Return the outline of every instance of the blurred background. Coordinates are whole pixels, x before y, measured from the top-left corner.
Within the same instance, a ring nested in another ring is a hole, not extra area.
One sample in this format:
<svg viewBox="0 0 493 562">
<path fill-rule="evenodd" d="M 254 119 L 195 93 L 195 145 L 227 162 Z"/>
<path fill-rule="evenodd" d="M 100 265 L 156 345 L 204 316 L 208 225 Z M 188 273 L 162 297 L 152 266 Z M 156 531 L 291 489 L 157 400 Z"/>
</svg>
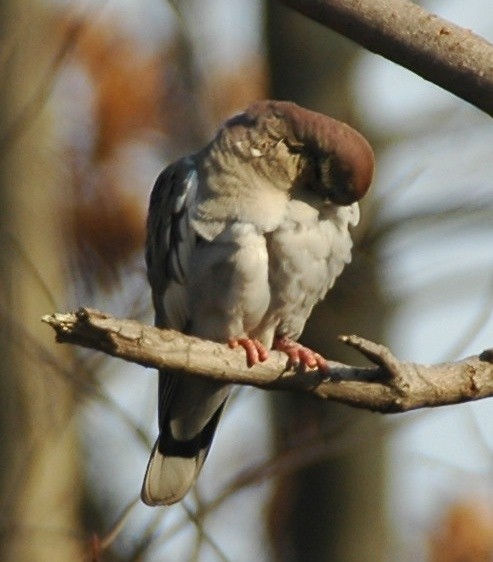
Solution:
<svg viewBox="0 0 493 562">
<path fill-rule="evenodd" d="M 493 413 L 491 401 L 384 417 L 296 395 L 238 388 L 227 409 L 197 487 L 181 505 L 150 509 L 137 501 L 148 457 L 156 432 L 156 373 L 94 353 L 55 344 L 52 331 L 39 320 L 43 314 L 87 306 L 153 323 L 143 257 L 147 200 L 155 177 L 170 161 L 203 145 L 222 121 L 255 100 L 267 97 L 290 100 L 345 121 L 363 132 L 376 149 L 378 171 L 371 196 L 364 203 L 353 262 L 310 320 L 303 341 L 331 358 L 360 365 L 363 359 L 334 340 L 339 333 L 355 333 L 386 344 L 402 359 L 433 363 L 475 354 L 492 345 L 493 275 L 493 127 L 488 116 L 415 75 L 365 50 L 273 1 L 249 0 L 22 0 L 5 0 L 0 7 L 0 542 L 1 562 L 134 561 L 334 562 L 379 561 L 475 562 L 493 560 Z M 426 8 L 493 41 L 493 14 L 489 0 L 436 0 L 423 3 Z"/>
</svg>

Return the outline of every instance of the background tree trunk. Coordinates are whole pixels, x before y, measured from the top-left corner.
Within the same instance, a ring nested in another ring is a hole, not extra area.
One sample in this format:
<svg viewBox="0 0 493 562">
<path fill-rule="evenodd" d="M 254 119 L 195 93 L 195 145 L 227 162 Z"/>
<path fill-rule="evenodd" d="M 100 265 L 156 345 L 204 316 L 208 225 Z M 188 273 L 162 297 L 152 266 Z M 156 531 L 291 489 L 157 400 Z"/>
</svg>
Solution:
<svg viewBox="0 0 493 562">
<path fill-rule="evenodd" d="M 272 410 L 278 451 L 312 441 L 315 460 L 297 472 L 278 477 L 268 513 L 270 534 L 276 559 L 285 561 L 340 562 L 378 561 L 384 559 L 385 546 L 384 463 L 384 441 L 380 429 L 381 417 L 293 394 L 273 395 Z M 350 79 L 350 70 L 357 53 L 356 47 L 346 39 L 270 0 L 266 5 L 266 30 L 271 76 L 271 98 L 288 99 L 346 122 L 365 132 L 364 128 L 356 121 Z M 354 364 L 360 360 L 352 352 L 335 341 L 337 335 L 343 333 L 358 333 L 380 342 L 385 326 L 385 312 L 372 257 L 355 248 L 352 263 L 337 282 L 325 301 L 315 309 L 302 337 L 304 343 L 331 358 Z M 364 218 L 355 234 L 356 241 L 364 235 L 364 224 L 370 220 L 371 211 L 365 202 L 363 210 Z"/>
<path fill-rule="evenodd" d="M 0 161 L 0 316 L 0 451 L 0 517 L 1 525 L 0 558 L 3 562 L 67 562 L 81 559 L 79 520 L 81 485 L 79 472 L 72 389 L 56 365 L 70 365 L 69 350 L 53 346 L 51 335 L 40 322 L 40 316 L 56 306 L 51 295 L 65 295 L 63 269 L 65 253 L 59 234 L 62 189 L 47 110 L 30 112 L 37 105 L 30 103 L 41 90 L 43 81 L 49 74 L 49 65 L 55 55 L 50 42 L 52 35 L 48 10 L 35 1 L 3 2 L 0 20 L 2 52 L 1 132 L 3 145 Z M 19 128 L 12 125 L 27 117 Z"/>
</svg>

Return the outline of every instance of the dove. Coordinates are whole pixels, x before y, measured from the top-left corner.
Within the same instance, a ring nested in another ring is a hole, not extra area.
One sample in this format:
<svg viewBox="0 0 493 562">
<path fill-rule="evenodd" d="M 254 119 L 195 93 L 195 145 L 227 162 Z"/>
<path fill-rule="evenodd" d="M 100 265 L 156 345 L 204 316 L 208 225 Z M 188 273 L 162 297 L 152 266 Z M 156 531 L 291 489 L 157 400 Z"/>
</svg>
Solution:
<svg viewBox="0 0 493 562">
<path fill-rule="evenodd" d="M 374 153 L 364 137 L 348 125 L 290 102 L 265 100 L 253 103 L 243 112 L 227 120 L 204 148 L 167 166 L 157 179 L 151 194 L 147 226 L 146 264 L 155 312 L 155 325 L 244 349 L 249 367 L 266 359 L 271 348 L 285 352 L 291 365 L 328 371 L 327 362 L 322 356 L 297 342 L 314 306 L 324 297 L 351 258 L 352 243 L 350 229 L 359 222 L 359 201 L 369 189 L 374 171 Z M 160 371 L 158 394 L 159 436 L 152 451 L 141 492 L 142 501 L 149 505 L 171 505 L 181 500 L 195 483 L 209 450 L 231 386 L 170 371 Z"/>
</svg>

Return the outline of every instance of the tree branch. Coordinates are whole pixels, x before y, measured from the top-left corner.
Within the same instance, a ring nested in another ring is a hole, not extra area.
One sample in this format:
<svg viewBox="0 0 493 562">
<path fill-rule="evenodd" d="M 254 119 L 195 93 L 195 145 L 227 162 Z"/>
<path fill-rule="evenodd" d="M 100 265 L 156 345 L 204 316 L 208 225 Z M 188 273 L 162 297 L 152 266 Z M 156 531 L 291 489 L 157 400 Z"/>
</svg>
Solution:
<svg viewBox="0 0 493 562">
<path fill-rule="evenodd" d="M 470 31 L 440 18 L 408 0 L 279 0 L 284 4 L 351 39 L 371 51 L 407 68 L 493 116 L 493 45 Z"/>
<path fill-rule="evenodd" d="M 199 339 L 170 330 L 163 330 L 126 319 L 117 319 L 96 310 L 81 308 L 76 313 L 45 315 L 42 320 L 55 328 L 57 342 L 70 343 L 97 350 L 146 367 L 175 370 L 184 374 L 206 378 L 220 382 L 255 386 L 259 388 L 287 390 L 309 393 L 321 398 L 333 400 L 357 407 L 385 413 L 406 411 L 418 408 L 460 403 L 493 396 L 493 350 L 486 350 L 479 356 L 470 357 L 457 362 L 429 365 L 401 362 L 384 346 L 353 335 L 340 337 L 342 342 L 354 348 L 374 363 L 375 367 L 357 367 L 329 361 L 330 379 L 317 370 L 301 371 L 287 365 L 286 355 L 272 350 L 268 360 L 251 368 L 247 368 L 243 349 L 230 349 L 227 345 Z"/>
</svg>

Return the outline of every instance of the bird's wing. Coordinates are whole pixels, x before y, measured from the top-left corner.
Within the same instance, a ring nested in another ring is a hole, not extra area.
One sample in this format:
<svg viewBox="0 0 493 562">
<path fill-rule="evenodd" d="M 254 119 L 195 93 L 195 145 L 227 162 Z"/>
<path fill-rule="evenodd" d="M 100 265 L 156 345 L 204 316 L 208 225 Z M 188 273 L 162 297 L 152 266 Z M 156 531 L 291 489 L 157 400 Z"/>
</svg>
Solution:
<svg viewBox="0 0 493 562">
<path fill-rule="evenodd" d="M 142 490 L 142 500 L 149 505 L 170 504 L 180 500 L 192 485 L 206 457 L 229 389 L 212 382 L 191 380 L 182 374 L 171 371 L 159 371 L 158 416 L 160 434 L 149 461 Z M 152 191 L 149 210 L 146 260 L 156 316 L 155 322 L 158 327 L 189 331 L 191 317 L 190 304 L 190 293 L 191 259 L 200 243 L 190 220 L 197 196 L 198 180 L 193 158 L 184 158 L 167 167 L 158 178 Z"/>
<path fill-rule="evenodd" d="M 151 194 L 147 227 L 146 260 L 149 281 L 151 286 L 155 312 L 155 324 L 159 327 L 184 330 L 189 316 L 186 290 L 190 257 L 196 245 L 196 234 L 190 223 L 190 210 L 196 199 L 198 180 L 192 158 L 183 158 L 165 168 L 157 179 Z"/>
</svg>

